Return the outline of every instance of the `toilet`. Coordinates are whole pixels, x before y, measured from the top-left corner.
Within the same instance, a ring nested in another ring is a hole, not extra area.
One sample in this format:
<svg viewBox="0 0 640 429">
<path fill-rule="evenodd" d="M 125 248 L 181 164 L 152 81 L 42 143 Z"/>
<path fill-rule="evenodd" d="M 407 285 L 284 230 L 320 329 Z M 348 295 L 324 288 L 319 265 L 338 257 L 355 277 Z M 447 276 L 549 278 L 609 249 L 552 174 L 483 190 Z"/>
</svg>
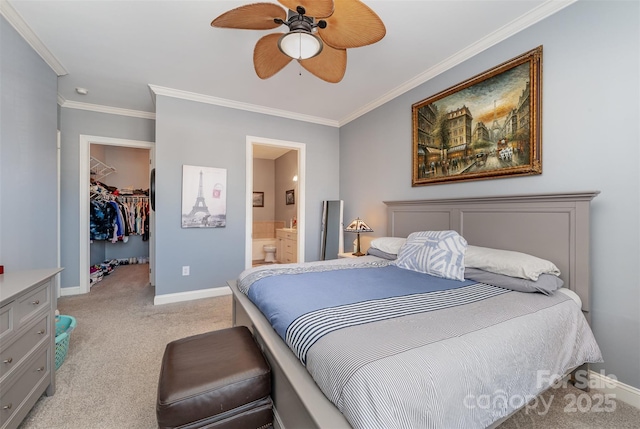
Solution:
<svg viewBox="0 0 640 429">
<path fill-rule="evenodd" d="M 265 245 L 264 244 L 263 249 L 265 253 L 265 257 L 264 261 L 267 262 L 276 262 L 275 258 L 276 246 L 274 245 Z"/>
</svg>

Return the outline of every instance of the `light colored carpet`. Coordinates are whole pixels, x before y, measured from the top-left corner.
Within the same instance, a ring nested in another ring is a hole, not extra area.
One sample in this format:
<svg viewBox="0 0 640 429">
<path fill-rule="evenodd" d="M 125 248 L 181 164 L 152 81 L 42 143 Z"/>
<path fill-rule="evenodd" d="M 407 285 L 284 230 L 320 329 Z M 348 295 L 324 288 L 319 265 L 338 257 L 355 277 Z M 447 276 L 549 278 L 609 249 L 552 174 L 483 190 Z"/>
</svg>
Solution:
<svg viewBox="0 0 640 429">
<path fill-rule="evenodd" d="M 549 389 L 527 407 L 523 408 L 517 413 L 497 428 L 500 429 L 552 429 L 556 428 L 569 429 L 640 429 L 640 410 L 614 398 L 607 398 L 603 392 L 592 388 L 588 393 L 569 385 L 566 387 Z"/>
<path fill-rule="evenodd" d="M 77 318 L 77 327 L 71 334 L 69 351 L 66 359 L 56 374 L 56 394 L 51 397 L 42 396 L 19 429 L 149 429 L 157 427 L 155 413 L 158 375 L 165 346 L 170 341 L 192 335 L 231 326 L 231 295 L 157 306 L 153 306 L 154 288 L 148 285 L 148 264 L 120 266 L 93 287 L 89 294 L 59 298 L 58 304 L 59 312 Z"/>
<path fill-rule="evenodd" d="M 156 429 L 155 407 L 159 369 L 165 346 L 170 341 L 199 333 L 231 326 L 231 297 L 227 296 L 159 306 L 153 306 L 154 289 L 148 285 L 148 265 L 120 266 L 91 290 L 90 294 L 60 298 L 58 307 L 62 313 L 74 316 L 79 325 L 71 335 L 70 347 L 67 359 L 57 372 L 57 393 L 52 397 L 42 396 L 19 429 Z M 552 405 L 545 414 L 543 404 L 533 409 L 523 409 L 500 426 L 499 429 L 537 429 L 546 428 L 595 429 L 640 429 L 640 411 L 620 401 L 615 401 L 615 412 L 585 412 L 566 410 L 572 394 L 577 398 L 585 393 L 572 387 L 564 389 L 550 390 L 544 394 L 545 402 Z M 600 392 L 592 390 L 589 402 L 594 411 Z M 581 405 L 588 404 L 583 397 Z M 600 402 L 603 409 L 610 409 Z"/>
</svg>

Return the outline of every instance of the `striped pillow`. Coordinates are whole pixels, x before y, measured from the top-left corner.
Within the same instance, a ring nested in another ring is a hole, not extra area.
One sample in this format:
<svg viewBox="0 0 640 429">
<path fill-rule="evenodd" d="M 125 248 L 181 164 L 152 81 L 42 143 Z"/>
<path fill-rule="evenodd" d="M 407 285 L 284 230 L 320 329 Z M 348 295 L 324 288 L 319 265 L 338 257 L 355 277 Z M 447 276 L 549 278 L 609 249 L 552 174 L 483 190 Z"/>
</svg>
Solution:
<svg viewBox="0 0 640 429">
<path fill-rule="evenodd" d="M 397 259 L 393 264 L 400 268 L 428 274 L 439 277 L 464 281 L 464 258 L 467 246 L 467 241 L 455 231 L 422 231 L 410 234 L 405 244 L 400 248 Z"/>
</svg>

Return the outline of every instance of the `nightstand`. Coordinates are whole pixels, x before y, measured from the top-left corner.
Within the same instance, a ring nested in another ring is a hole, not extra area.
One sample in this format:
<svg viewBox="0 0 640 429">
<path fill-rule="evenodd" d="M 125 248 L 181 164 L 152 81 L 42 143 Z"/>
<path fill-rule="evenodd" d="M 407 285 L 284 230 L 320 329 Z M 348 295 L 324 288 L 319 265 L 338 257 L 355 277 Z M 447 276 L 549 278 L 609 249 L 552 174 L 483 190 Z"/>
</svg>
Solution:
<svg viewBox="0 0 640 429">
<path fill-rule="evenodd" d="M 352 252 L 347 252 L 343 253 L 340 253 L 338 254 L 338 258 L 357 258 L 358 256 L 353 255 Z"/>
</svg>

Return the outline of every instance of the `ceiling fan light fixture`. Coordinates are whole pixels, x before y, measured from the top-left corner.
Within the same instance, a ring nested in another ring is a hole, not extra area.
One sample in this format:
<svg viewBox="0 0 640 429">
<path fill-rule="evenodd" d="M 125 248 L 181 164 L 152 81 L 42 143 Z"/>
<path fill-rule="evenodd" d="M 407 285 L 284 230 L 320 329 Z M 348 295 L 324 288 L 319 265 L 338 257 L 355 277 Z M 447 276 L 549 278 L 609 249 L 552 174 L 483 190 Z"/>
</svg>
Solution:
<svg viewBox="0 0 640 429">
<path fill-rule="evenodd" d="M 210 25 L 214 27 L 240 29 L 274 29 L 282 25 L 288 27 L 288 31 L 269 33 L 258 40 L 253 51 L 253 66 L 259 78 L 264 79 L 272 77 L 293 60 L 298 60 L 299 65 L 317 77 L 329 83 L 339 83 L 345 75 L 347 60 L 347 50 L 376 43 L 386 35 L 386 28 L 376 13 L 359 0 L 277 0 L 278 5 L 273 2 L 263 2 L 250 4 L 232 9 L 215 18 Z"/>
<path fill-rule="evenodd" d="M 322 51 L 323 45 L 322 40 L 316 35 L 306 30 L 298 29 L 284 34 L 278 41 L 278 47 L 282 53 L 294 59 L 303 60 L 314 57 Z"/>
</svg>

